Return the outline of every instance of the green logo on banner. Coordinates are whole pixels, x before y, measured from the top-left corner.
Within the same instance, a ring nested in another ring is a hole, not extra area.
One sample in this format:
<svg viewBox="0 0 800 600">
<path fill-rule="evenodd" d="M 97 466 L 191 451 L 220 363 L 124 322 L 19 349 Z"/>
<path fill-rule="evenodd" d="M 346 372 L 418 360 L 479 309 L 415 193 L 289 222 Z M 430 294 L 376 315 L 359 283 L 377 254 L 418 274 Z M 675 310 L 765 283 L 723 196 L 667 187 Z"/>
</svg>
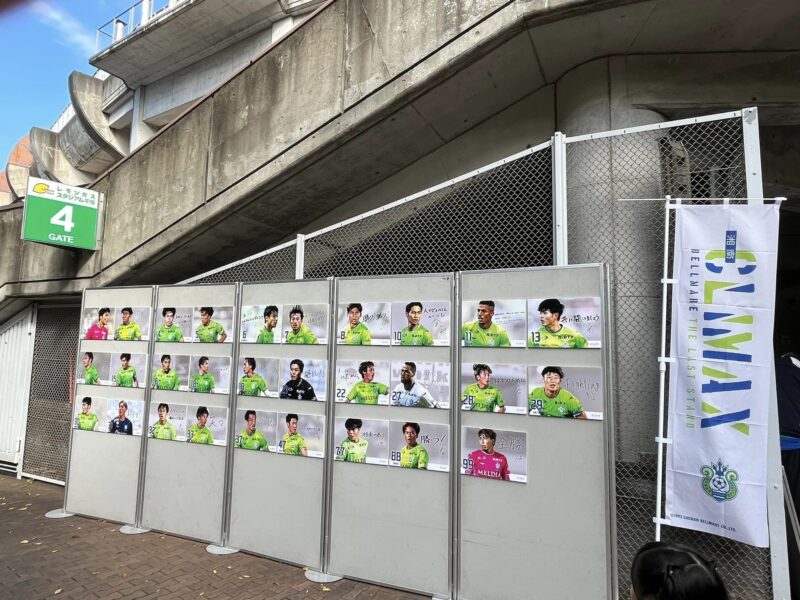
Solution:
<svg viewBox="0 0 800 600">
<path fill-rule="evenodd" d="M 22 230 L 22 239 L 47 244 L 95 250 L 99 200 L 99 193 L 93 191 L 30 177 L 28 187 Z"/>
</svg>

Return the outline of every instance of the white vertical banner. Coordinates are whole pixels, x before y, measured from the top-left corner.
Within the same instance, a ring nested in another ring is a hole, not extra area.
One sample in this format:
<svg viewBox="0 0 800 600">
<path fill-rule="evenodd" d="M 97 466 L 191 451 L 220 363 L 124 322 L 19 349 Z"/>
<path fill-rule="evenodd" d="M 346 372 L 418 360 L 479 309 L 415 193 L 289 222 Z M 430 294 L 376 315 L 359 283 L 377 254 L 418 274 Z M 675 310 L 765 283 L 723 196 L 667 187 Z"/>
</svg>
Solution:
<svg viewBox="0 0 800 600">
<path fill-rule="evenodd" d="M 770 384 L 773 365 L 773 327 L 779 215 L 779 205 L 727 205 L 677 206 L 673 274 L 671 356 L 675 361 L 670 367 L 668 435 L 672 442 L 667 449 L 666 516 L 672 525 L 711 533 L 760 547 L 769 546 L 767 515 L 767 440 Z"/>
</svg>

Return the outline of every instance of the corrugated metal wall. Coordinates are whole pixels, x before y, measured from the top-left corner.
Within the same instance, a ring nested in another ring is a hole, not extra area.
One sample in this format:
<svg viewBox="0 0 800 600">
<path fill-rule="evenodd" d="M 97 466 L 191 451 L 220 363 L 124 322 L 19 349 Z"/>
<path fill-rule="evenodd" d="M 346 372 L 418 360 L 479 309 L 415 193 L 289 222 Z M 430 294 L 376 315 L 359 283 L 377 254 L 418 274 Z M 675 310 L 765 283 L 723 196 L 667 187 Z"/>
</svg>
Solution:
<svg viewBox="0 0 800 600">
<path fill-rule="evenodd" d="M 0 405 L 0 461 L 5 467 L 18 464 L 21 454 L 21 438 L 24 431 L 27 413 L 30 371 L 32 357 L 35 328 L 33 307 L 28 307 L 0 326 Z"/>
</svg>

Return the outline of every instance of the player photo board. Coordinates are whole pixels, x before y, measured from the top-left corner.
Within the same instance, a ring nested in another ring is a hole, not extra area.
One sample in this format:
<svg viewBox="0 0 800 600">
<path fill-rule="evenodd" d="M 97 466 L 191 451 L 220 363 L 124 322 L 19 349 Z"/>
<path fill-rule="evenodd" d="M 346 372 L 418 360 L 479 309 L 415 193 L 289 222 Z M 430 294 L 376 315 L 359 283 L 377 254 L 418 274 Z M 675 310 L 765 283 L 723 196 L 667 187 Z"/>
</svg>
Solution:
<svg viewBox="0 0 800 600">
<path fill-rule="evenodd" d="M 391 388 L 390 405 L 395 406 L 401 406 L 423 408 L 450 408 L 450 363 L 417 362 L 411 361 L 392 361 L 391 366 Z"/>
<path fill-rule="evenodd" d="M 227 422 L 228 412 L 227 408 L 188 405 L 187 410 L 187 426 L 186 441 L 192 444 L 225 446 L 227 441 Z"/>
<path fill-rule="evenodd" d="M 509 414 L 527 414 L 527 381 L 526 366 L 519 364 L 504 364 L 466 363 L 461 365 L 461 410 L 477 412 L 501 412 Z"/>
<path fill-rule="evenodd" d="M 114 354 L 111 358 L 111 368 L 110 373 L 111 385 L 118 387 L 126 387 L 130 388 L 143 387 L 147 386 L 148 380 L 147 355 L 138 353 L 121 353 L 118 355 Z"/>
<path fill-rule="evenodd" d="M 107 306 L 105 307 L 87 307 L 83 308 L 81 318 L 81 338 L 89 340 L 113 340 L 113 335 L 115 322 L 115 318 L 119 316 L 114 307 Z"/>
<path fill-rule="evenodd" d="M 324 345 L 328 343 L 328 318 L 329 305 L 320 303 L 298 304 L 287 304 L 283 306 L 283 311 L 281 333 L 282 343 L 288 344 L 311 345 L 319 344 Z"/>
<path fill-rule="evenodd" d="M 193 329 L 193 307 L 181 306 L 161 306 L 157 308 L 156 319 L 156 323 L 154 336 L 156 342 L 191 342 Z"/>
<path fill-rule="evenodd" d="M 375 302 L 367 303 L 353 302 L 339 304 L 337 312 L 337 344 L 350 345 L 390 345 L 391 310 L 391 302 Z"/>
<path fill-rule="evenodd" d="M 535 416 L 548 416 L 595 420 L 602 420 L 604 403 L 602 369 L 589 367 L 541 365 L 528 367 L 528 414 Z"/>
<path fill-rule="evenodd" d="M 525 432 L 484 428 L 462 427 L 462 436 L 461 475 L 511 482 L 527 483 L 527 445 Z"/>
<path fill-rule="evenodd" d="M 190 369 L 188 383 L 189 391 L 201 393 L 229 394 L 231 357 L 207 356 L 192 355 L 190 362 Z"/>
<path fill-rule="evenodd" d="M 151 402 L 148 418 L 148 437 L 161 440 L 186 442 L 187 420 L 187 416 L 189 408 L 184 404 L 180 404 L 160 402 Z"/>
<path fill-rule="evenodd" d="M 389 386 L 391 382 L 390 361 L 382 361 L 338 360 L 336 364 L 336 387 L 335 398 L 336 402 L 340 402 L 357 404 L 390 405 L 391 390 Z"/>
<path fill-rule="evenodd" d="M 388 449 L 389 421 L 355 418 L 350 418 L 336 418 L 335 422 L 334 441 L 335 439 L 334 457 L 336 461 L 382 465 L 388 465 Z"/>
<path fill-rule="evenodd" d="M 246 357 L 240 357 L 237 387 L 237 394 L 241 396 L 270 397 L 276 398 L 280 389 L 279 380 L 280 359 L 276 358 Z"/>
<path fill-rule="evenodd" d="M 450 445 L 449 432 L 449 426 L 445 424 L 437 424 L 396 421 L 390 421 L 389 426 L 389 465 L 395 467 L 418 469 L 449 472 L 449 449 Z"/>
<path fill-rule="evenodd" d="M 116 434 L 141 436 L 143 430 L 144 402 L 139 400 L 118 400 L 108 398 L 106 404 L 105 420 L 107 424 L 107 432 Z"/>
<path fill-rule="evenodd" d="M 146 341 L 150 339 L 150 332 L 151 310 L 149 306 L 144 307 L 134 306 L 126 306 L 124 307 L 117 307 L 118 314 L 115 323 L 113 339 L 117 341 Z"/>
<path fill-rule="evenodd" d="M 233 325 L 234 308 L 230 306 L 205 306 L 203 307 L 194 307 L 192 323 L 192 341 L 203 343 L 232 343 L 234 330 Z"/>
<path fill-rule="evenodd" d="M 86 351 L 81 356 L 81 363 L 77 366 L 76 375 L 76 382 L 80 384 L 89 385 L 112 385 L 111 374 L 112 355 L 109 353 Z"/>
<path fill-rule="evenodd" d="M 325 418 L 321 415 L 312 415 L 297 413 L 278 412 L 278 421 L 277 452 L 289 455 L 319 458 L 324 458 L 324 424 Z"/>
<path fill-rule="evenodd" d="M 285 399 L 325 401 L 327 396 L 327 367 L 328 361 L 324 359 L 312 359 L 296 357 L 280 359 L 280 382 L 278 397 Z"/>
<path fill-rule="evenodd" d="M 577 297 L 575 298 L 536 298 L 527 300 L 528 325 L 527 346 L 531 348 L 601 348 L 603 326 L 601 300 L 597 297 Z"/>
<path fill-rule="evenodd" d="M 171 391 L 187 391 L 189 388 L 189 378 L 191 357 L 187 355 L 169 354 L 154 354 L 151 363 L 151 371 L 150 384 L 152 389 Z"/>
<path fill-rule="evenodd" d="M 450 346 L 450 326 L 451 320 L 450 303 L 446 301 L 423 301 L 414 300 L 407 302 L 392 302 L 391 344 L 401 346 Z"/>
<path fill-rule="evenodd" d="M 268 452 L 276 452 L 276 413 L 271 411 L 254 410 L 256 408 L 241 408 L 236 410 L 236 415 L 234 447 L 238 449 Z"/>
<path fill-rule="evenodd" d="M 487 298 L 482 300 L 472 300 L 464 301 L 462 307 L 461 344 L 466 347 L 525 347 L 526 331 L 526 301 L 522 299 L 493 299 Z"/>
<path fill-rule="evenodd" d="M 108 427 L 107 408 L 108 400 L 104 398 L 92 396 L 85 396 L 76 400 L 74 404 L 73 417 L 73 428 L 85 431 L 104 432 L 108 432 Z"/>
</svg>

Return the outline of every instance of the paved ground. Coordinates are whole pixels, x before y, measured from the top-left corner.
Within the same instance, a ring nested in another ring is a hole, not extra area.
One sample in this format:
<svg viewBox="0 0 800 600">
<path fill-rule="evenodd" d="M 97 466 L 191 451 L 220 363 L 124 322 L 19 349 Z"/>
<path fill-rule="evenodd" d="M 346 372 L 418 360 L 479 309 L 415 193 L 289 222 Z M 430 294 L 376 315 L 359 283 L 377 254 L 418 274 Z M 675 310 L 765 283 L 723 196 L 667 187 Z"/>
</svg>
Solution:
<svg viewBox="0 0 800 600">
<path fill-rule="evenodd" d="M 44 598 L 95 600 L 154 598 L 177 599 L 201 598 L 214 600 L 237 599 L 422 600 L 420 596 L 347 580 L 325 585 L 312 583 L 305 579 L 302 569 L 242 553 L 218 557 L 207 553 L 204 544 L 154 532 L 138 535 L 119 534 L 117 524 L 77 516 L 64 519 L 46 519 L 45 512 L 62 506 L 64 488 L 0 473 L 0 599 L 26 600 Z"/>
</svg>

